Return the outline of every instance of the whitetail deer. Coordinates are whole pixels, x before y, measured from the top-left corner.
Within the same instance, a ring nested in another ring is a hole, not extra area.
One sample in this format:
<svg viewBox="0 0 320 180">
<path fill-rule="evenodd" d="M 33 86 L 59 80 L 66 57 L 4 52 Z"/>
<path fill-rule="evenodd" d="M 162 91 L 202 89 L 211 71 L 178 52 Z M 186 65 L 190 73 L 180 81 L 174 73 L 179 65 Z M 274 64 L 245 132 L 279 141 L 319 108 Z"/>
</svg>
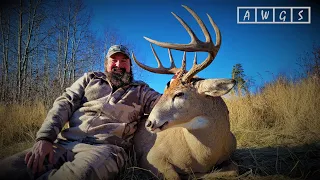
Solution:
<svg viewBox="0 0 320 180">
<path fill-rule="evenodd" d="M 179 179 L 179 174 L 189 174 L 206 173 L 213 169 L 214 166 L 227 161 L 232 153 L 236 148 L 236 140 L 230 129 L 229 116 L 227 107 L 221 96 L 227 93 L 233 88 L 235 81 L 231 79 L 208 79 L 194 78 L 194 75 L 208 66 L 214 59 L 221 45 L 221 37 L 220 32 L 217 26 L 209 15 L 207 15 L 216 33 L 216 45 L 213 44 L 211 37 L 205 25 L 195 12 L 186 6 L 182 6 L 192 14 L 200 26 L 206 38 L 205 42 L 200 41 L 186 23 L 178 16 L 172 13 L 180 22 L 191 36 L 191 42 L 188 44 L 175 44 L 159 42 L 145 37 L 146 40 L 161 47 L 168 48 L 171 64 L 170 68 L 164 68 L 151 44 L 151 48 L 157 60 L 159 67 L 153 68 L 140 63 L 133 54 L 132 56 L 134 60 L 141 68 L 155 73 L 166 74 L 174 74 L 178 72 L 177 76 L 166 90 L 150 114 L 145 124 L 145 127 L 139 127 L 134 138 L 136 152 L 144 154 L 140 162 L 141 167 L 162 173 L 166 179 Z M 208 56 L 201 64 L 197 64 L 196 55 L 190 71 L 186 72 L 186 52 L 208 52 Z M 184 51 L 184 54 L 181 68 L 177 68 L 172 58 L 170 49 Z M 233 175 L 236 171 L 231 171 Z"/>
</svg>

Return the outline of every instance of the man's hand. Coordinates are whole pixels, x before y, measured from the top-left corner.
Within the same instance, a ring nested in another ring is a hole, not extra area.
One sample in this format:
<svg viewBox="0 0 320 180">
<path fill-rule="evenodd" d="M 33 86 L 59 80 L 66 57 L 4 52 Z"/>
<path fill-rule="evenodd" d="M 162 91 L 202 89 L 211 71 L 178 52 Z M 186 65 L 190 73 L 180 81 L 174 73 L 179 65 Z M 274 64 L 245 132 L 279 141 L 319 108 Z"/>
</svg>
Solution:
<svg viewBox="0 0 320 180">
<path fill-rule="evenodd" d="M 53 145 L 51 142 L 44 140 L 38 140 L 34 145 L 32 151 L 27 153 L 25 157 L 25 163 L 26 163 L 28 168 L 32 168 L 33 173 L 40 172 L 43 170 L 43 166 L 44 160 L 47 155 L 49 155 L 49 163 L 53 163 Z"/>
<path fill-rule="evenodd" d="M 123 137 L 126 138 L 134 133 L 137 129 L 137 123 L 138 122 L 134 121 L 133 122 L 126 124 L 123 134 Z"/>
</svg>

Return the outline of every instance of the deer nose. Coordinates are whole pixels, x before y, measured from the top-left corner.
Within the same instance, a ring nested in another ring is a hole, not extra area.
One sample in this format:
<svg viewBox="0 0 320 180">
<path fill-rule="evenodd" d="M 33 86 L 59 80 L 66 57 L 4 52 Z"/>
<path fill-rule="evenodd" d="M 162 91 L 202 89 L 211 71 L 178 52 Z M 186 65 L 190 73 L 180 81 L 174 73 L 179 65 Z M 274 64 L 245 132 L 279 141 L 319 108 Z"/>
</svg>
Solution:
<svg viewBox="0 0 320 180">
<path fill-rule="evenodd" d="M 150 127 L 153 128 L 154 126 L 154 124 L 149 120 L 147 120 L 145 125 L 146 127 Z"/>
</svg>

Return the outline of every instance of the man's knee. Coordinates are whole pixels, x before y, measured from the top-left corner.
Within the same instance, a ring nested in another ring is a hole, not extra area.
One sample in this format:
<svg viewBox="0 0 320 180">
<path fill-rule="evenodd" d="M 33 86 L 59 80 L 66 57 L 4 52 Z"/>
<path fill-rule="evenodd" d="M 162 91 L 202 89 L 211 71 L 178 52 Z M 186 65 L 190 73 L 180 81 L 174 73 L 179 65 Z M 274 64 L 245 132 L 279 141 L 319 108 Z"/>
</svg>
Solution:
<svg viewBox="0 0 320 180">
<path fill-rule="evenodd" d="M 96 145 L 82 144 L 78 144 L 74 150 L 75 155 L 73 161 L 67 162 L 62 165 L 57 171 L 50 173 L 49 177 L 50 176 L 55 177 L 68 177 L 71 179 L 75 178 L 86 179 L 113 179 L 119 174 L 120 170 L 124 167 L 128 157 L 124 149 L 120 147 L 112 145 Z"/>
<path fill-rule="evenodd" d="M 107 179 L 114 178 L 118 175 L 121 170 L 125 165 L 128 159 L 128 156 L 124 149 L 120 147 L 113 145 L 103 145 L 98 147 L 100 153 L 101 152 L 102 153 L 98 163 L 95 163 L 91 166 L 93 166 L 96 173 L 100 180 L 101 179 Z"/>
</svg>

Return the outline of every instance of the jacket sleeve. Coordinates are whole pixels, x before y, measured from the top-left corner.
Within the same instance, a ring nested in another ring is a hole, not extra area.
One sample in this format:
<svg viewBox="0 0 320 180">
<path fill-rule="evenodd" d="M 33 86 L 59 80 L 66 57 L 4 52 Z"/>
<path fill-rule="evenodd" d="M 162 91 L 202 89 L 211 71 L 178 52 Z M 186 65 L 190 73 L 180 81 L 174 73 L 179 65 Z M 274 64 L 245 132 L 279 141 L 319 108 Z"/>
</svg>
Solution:
<svg viewBox="0 0 320 180">
<path fill-rule="evenodd" d="M 155 105 L 158 101 L 162 95 L 163 94 L 161 94 L 148 86 L 149 85 L 144 85 L 142 88 L 142 94 L 141 92 L 142 98 L 142 103 L 144 107 L 144 114 L 150 114 L 150 113 Z"/>
<path fill-rule="evenodd" d="M 86 73 L 76 81 L 68 88 L 66 88 L 65 92 L 61 96 L 57 98 L 53 104 L 53 106 L 48 113 L 45 120 L 41 127 L 37 133 L 36 140 L 46 140 L 51 142 L 55 141 L 58 135 L 67 121 L 69 120 L 72 115 L 74 111 L 80 108 L 82 98 L 84 95 L 84 90 L 90 79 L 88 74 Z"/>
</svg>

